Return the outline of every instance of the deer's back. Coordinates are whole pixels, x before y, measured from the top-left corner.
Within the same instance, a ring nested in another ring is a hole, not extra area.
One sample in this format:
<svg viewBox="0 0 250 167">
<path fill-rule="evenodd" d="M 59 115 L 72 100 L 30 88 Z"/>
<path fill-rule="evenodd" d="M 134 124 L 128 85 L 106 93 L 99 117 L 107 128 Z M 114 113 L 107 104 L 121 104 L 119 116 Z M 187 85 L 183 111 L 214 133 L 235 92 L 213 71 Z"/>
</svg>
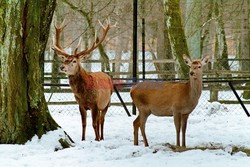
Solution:
<svg viewBox="0 0 250 167">
<path fill-rule="evenodd" d="M 162 82 L 161 84 L 159 83 L 154 87 L 150 86 L 146 87 L 139 85 L 144 83 L 140 83 L 134 86 L 131 90 L 131 96 L 133 100 L 133 101 L 138 108 L 142 110 L 146 110 L 157 116 L 172 116 L 174 111 L 175 112 L 189 112 L 190 108 L 192 108 L 193 107 L 189 105 L 189 86 L 188 82 Z"/>
</svg>

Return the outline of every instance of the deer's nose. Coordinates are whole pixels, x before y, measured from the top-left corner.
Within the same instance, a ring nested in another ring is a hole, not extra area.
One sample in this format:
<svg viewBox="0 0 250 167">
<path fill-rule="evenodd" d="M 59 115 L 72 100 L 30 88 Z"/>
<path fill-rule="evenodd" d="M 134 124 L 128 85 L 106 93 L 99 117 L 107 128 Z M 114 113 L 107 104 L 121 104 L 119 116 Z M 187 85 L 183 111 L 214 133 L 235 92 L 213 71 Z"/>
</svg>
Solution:
<svg viewBox="0 0 250 167">
<path fill-rule="evenodd" d="M 190 75 L 193 76 L 194 74 L 193 70 L 192 72 L 191 70 Z"/>
<path fill-rule="evenodd" d="M 60 66 L 60 70 L 63 70 L 64 68 L 64 66 Z"/>
</svg>

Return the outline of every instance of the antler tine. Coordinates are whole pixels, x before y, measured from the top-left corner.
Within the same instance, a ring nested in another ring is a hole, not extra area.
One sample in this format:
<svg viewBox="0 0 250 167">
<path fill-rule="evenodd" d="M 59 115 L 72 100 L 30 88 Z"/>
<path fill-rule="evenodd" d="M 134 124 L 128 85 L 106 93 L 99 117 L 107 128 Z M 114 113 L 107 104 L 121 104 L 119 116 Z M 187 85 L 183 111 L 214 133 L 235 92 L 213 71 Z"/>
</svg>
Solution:
<svg viewBox="0 0 250 167">
<path fill-rule="evenodd" d="M 57 27 L 55 22 L 54 20 L 54 25 L 55 29 L 62 31 L 68 24 L 65 24 L 65 20 L 67 19 L 62 20 L 64 21 L 58 26 L 60 27 Z"/>
<path fill-rule="evenodd" d="M 97 31 L 95 30 L 94 43 L 96 44 L 97 35 Z"/>
<path fill-rule="evenodd" d="M 56 46 L 54 37 L 52 37 L 52 49 L 61 55 L 65 56 L 66 57 L 70 55 L 68 54 L 63 50 L 61 49 L 57 46 Z"/>
<path fill-rule="evenodd" d="M 64 19 L 62 23 L 61 23 L 59 27 L 60 29 L 64 29 L 67 25 L 66 23 L 65 25 L 65 20 L 67 19 Z"/>
<path fill-rule="evenodd" d="M 76 54 L 76 56 L 79 56 L 77 57 L 82 56 L 88 54 L 99 46 L 104 40 L 110 28 L 110 21 L 108 21 L 108 19 L 106 20 L 107 24 L 106 26 L 103 25 L 99 19 L 98 21 L 103 30 L 103 32 L 102 36 L 98 41 L 97 43 L 96 40 L 96 34 L 98 33 L 95 33 L 95 41 L 91 48 L 88 49 L 88 47 L 86 50 L 79 52 L 81 53 Z"/>
<path fill-rule="evenodd" d="M 74 54 L 77 54 L 78 49 L 81 47 L 82 37 L 80 37 L 79 41 L 76 48 L 74 52 Z"/>
<path fill-rule="evenodd" d="M 105 29 L 105 26 L 100 22 L 102 21 L 98 20 L 99 23 L 102 28 Z"/>
<path fill-rule="evenodd" d="M 53 41 L 53 49 L 59 53 L 60 54 L 67 57 L 67 56 L 71 56 L 67 53 L 66 53 L 61 45 L 60 38 L 60 34 L 67 25 L 68 24 L 64 24 L 65 22 L 65 18 L 62 23 L 61 23 L 59 27 L 56 26 L 55 21 L 54 24 L 56 32 L 56 42 L 53 37 L 52 43 Z"/>
<path fill-rule="evenodd" d="M 117 22 L 116 20 L 115 24 L 111 25 L 111 21 L 109 16 L 107 20 L 106 18 L 107 25 L 111 26 L 110 27 L 110 28 L 117 27 Z"/>
<path fill-rule="evenodd" d="M 111 20 L 109 16 L 108 19 L 108 23 L 111 24 Z"/>
<path fill-rule="evenodd" d="M 114 25 L 110 25 L 111 28 L 116 27 L 117 27 L 117 23 L 116 21 Z"/>
</svg>

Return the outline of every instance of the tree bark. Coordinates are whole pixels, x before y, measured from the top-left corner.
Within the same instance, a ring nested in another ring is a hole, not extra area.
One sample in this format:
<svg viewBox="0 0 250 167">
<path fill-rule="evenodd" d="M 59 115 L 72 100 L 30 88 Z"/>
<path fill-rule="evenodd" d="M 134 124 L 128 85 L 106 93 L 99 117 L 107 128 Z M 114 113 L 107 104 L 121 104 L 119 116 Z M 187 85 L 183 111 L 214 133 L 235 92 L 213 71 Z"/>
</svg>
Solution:
<svg viewBox="0 0 250 167">
<path fill-rule="evenodd" d="M 59 127 L 48 112 L 48 110 L 44 95 L 41 76 L 42 72 L 43 55 L 48 38 L 50 25 L 56 4 L 55 0 L 42 1 L 32 0 L 12 0 L 8 1 L 0 1 L 0 33 L 1 37 L 0 44 L 0 88 L 1 92 L 0 97 L 0 143 L 11 143 L 22 144 L 31 139 L 35 135 L 41 136 L 48 131 L 54 130 Z"/>
<path fill-rule="evenodd" d="M 59 69 L 60 65 L 60 60 L 57 55 L 56 52 L 54 52 L 52 60 L 52 65 L 51 78 L 52 76 L 51 83 L 54 84 L 59 84 L 60 82 L 60 76 L 61 76 L 65 75 L 61 73 Z M 65 13 L 64 9 L 62 4 L 58 4 L 55 10 L 54 15 L 54 22 L 58 25 L 62 23 L 64 19 L 63 17 L 59 17 L 63 15 L 60 13 Z M 64 30 L 61 34 L 61 38 L 60 39 L 63 47 L 64 41 Z M 54 86 L 53 85 L 52 90 L 55 90 L 60 89 L 60 86 Z M 55 31 L 54 27 L 52 30 L 53 31 Z"/>
<path fill-rule="evenodd" d="M 172 53 L 168 32 L 167 25 L 166 26 L 167 17 L 161 13 L 164 13 L 164 10 L 163 1 L 158 1 L 157 3 L 158 13 L 159 11 L 157 22 L 157 58 L 160 59 L 171 59 L 173 58 Z M 160 67 L 159 71 L 174 71 L 174 65 L 169 63 L 162 63 L 157 67 Z M 175 76 L 167 75 L 160 75 L 159 74 L 160 78 L 167 79 L 173 79 L 174 77 Z"/>
<path fill-rule="evenodd" d="M 241 48 L 240 51 L 240 58 L 247 59 L 243 61 L 241 63 L 241 70 L 244 71 L 250 71 L 250 2 L 248 1 L 244 1 L 244 3 L 242 11 L 241 28 L 240 43 Z M 244 86 L 247 87 L 249 90 L 243 91 L 243 98 L 246 99 L 250 99 L 250 88 L 250 83 L 248 83 Z"/>
<path fill-rule="evenodd" d="M 180 4 L 180 0 L 164 0 L 165 13 L 166 21 L 167 19 L 166 23 L 168 28 L 170 42 L 172 53 L 172 55 L 176 57 L 180 65 L 180 71 L 182 76 L 186 78 L 188 77 L 188 72 L 189 70 L 187 66 L 184 62 L 183 58 L 183 54 L 185 54 L 189 57 L 189 53 L 186 40 L 184 29 L 181 17 Z"/>
<path fill-rule="evenodd" d="M 186 20 L 185 30 L 187 37 L 187 42 L 190 54 L 193 59 L 197 59 L 201 58 L 201 27 L 200 23 L 202 22 L 202 13 L 201 15 L 202 9 L 202 4 L 200 0 L 187 0 L 186 15 L 187 19 Z"/>
<path fill-rule="evenodd" d="M 213 47 L 215 32 L 214 28 L 215 24 L 215 18 L 214 20 L 213 15 L 214 9 L 213 0 L 208 0 L 210 1 L 203 2 L 205 3 L 203 8 L 202 9 L 208 12 L 206 17 L 205 18 L 201 33 L 201 55 L 206 56 L 206 55 L 210 55 L 213 60 L 214 58 L 214 51 L 213 53 L 214 48 Z M 211 69 L 211 67 L 208 68 Z"/>
<path fill-rule="evenodd" d="M 217 17 L 216 38 L 216 42 L 217 52 L 215 52 L 216 58 L 217 58 L 222 60 L 217 61 L 221 64 L 218 64 L 217 68 L 222 69 L 220 68 L 224 68 L 226 70 L 230 70 L 230 67 L 228 61 L 228 50 L 226 40 L 226 35 L 224 26 L 223 15 L 224 10 L 223 5 L 223 0 L 219 5 L 219 2 L 215 1 L 214 12 L 216 19 Z"/>
</svg>

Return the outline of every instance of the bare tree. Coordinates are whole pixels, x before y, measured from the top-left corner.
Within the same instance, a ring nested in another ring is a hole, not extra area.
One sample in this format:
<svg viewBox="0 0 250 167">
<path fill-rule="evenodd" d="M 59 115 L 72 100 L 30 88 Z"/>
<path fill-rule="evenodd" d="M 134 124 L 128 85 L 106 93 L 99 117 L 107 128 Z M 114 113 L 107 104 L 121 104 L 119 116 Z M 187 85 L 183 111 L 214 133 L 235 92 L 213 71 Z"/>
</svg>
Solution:
<svg viewBox="0 0 250 167">
<path fill-rule="evenodd" d="M 82 5 L 80 6 L 75 5 L 72 1 L 68 0 L 62 0 L 62 2 L 66 4 L 73 10 L 82 16 L 86 21 L 88 25 L 90 32 L 91 39 L 95 37 L 95 28 L 93 24 L 94 20 L 94 14 L 99 13 L 94 11 L 94 6 L 95 8 L 93 1 L 89 2 L 85 1 L 86 2 L 81 1 Z M 101 55 L 101 59 L 103 59 L 105 63 L 104 62 L 106 71 L 110 71 L 110 66 L 108 62 L 109 58 L 105 51 L 104 46 L 101 44 L 98 49 L 99 49 L 100 55 Z M 108 6 L 107 4 L 109 4 L 113 1 L 111 0 L 108 3 L 107 1 L 106 7 Z M 97 41 L 99 40 L 97 36 Z M 103 68 L 102 70 L 104 70 Z"/>
</svg>

